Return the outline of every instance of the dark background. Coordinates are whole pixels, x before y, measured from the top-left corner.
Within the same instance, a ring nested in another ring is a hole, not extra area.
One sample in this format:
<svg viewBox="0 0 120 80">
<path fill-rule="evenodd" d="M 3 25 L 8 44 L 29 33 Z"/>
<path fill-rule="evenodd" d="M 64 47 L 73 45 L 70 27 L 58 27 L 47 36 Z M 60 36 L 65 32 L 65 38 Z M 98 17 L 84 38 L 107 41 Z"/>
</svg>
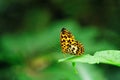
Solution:
<svg viewBox="0 0 120 80">
<path fill-rule="evenodd" d="M 76 69 L 79 71 L 76 73 L 70 63 L 57 63 L 58 59 L 64 58 L 64 57 L 61 51 L 59 38 L 60 36 L 60 30 L 64 27 L 73 33 L 75 37 L 78 41 L 82 42 L 85 48 L 85 54 L 89 54 L 93 55 L 96 51 L 109 50 L 119 50 L 120 48 L 120 0 L 0 0 L 0 80 L 120 80 L 120 67 L 105 64 L 101 64 L 91 65 L 79 63 L 77 64 Z"/>
</svg>

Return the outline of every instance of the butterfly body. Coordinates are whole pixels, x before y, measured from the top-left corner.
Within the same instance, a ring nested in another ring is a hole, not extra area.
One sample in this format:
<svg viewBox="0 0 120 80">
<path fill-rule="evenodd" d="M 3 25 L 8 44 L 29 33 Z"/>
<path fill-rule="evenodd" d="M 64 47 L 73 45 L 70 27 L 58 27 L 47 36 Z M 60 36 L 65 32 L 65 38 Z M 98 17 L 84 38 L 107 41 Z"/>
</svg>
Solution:
<svg viewBox="0 0 120 80">
<path fill-rule="evenodd" d="M 75 39 L 71 32 L 64 28 L 62 28 L 60 36 L 60 40 L 61 44 L 62 52 L 66 54 L 79 55 L 83 54 L 84 50 L 84 49 L 83 45 L 76 40 Z"/>
</svg>

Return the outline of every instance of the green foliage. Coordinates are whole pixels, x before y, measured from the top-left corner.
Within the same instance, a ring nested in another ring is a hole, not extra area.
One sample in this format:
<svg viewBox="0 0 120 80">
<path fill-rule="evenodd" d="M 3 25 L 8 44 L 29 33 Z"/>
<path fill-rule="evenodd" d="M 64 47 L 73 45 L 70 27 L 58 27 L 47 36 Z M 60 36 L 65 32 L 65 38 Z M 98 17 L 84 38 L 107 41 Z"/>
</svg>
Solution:
<svg viewBox="0 0 120 80">
<path fill-rule="evenodd" d="M 59 62 L 67 61 L 72 62 L 78 62 L 91 64 L 95 64 L 98 63 L 96 64 L 101 63 L 109 64 L 113 65 L 120 66 L 120 51 L 116 50 L 108 50 L 104 51 L 100 51 L 96 52 L 93 56 L 88 54 L 87 55 L 77 56 L 70 57 L 62 59 L 59 59 Z"/>
<path fill-rule="evenodd" d="M 119 1 L 111 0 L 104 1 L 96 0 L 41 0 L 0 0 L 0 12 L 1 16 L 0 21 L 0 59 L 0 80 L 120 80 L 120 75 L 119 77 L 120 72 L 119 67 L 115 67 L 119 66 L 119 51 L 103 51 L 104 50 L 112 50 L 119 49 L 120 41 L 119 35 L 120 31 L 119 25 L 120 17 L 118 12 L 119 8 L 117 4 L 115 3 L 119 3 Z M 61 59 L 58 61 L 69 61 L 73 64 L 65 63 L 57 63 L 58 58 L 62 57 L 59 38 L 60 38 L 60 30 L 64 27 L 74 34 L 76 40 L 80 41 L 84 46 L 86 55 L 78 56 Z M 105 64 L 99 65 L 92 65 L 90 64 L 104 63 L 113 65 L 106 65 Z M 92 56 L 95 51 L 102 51 L 96 53 Z M 82 62 L 79 64 L 75 63 L 77 62 Z M 88 62 L 89 64 L 83 64 Z M 73 69 L 72 67 L 73 65 L 74 69 Z M 115 65 L 117 66 L 112 66 Z"/>
</svg>

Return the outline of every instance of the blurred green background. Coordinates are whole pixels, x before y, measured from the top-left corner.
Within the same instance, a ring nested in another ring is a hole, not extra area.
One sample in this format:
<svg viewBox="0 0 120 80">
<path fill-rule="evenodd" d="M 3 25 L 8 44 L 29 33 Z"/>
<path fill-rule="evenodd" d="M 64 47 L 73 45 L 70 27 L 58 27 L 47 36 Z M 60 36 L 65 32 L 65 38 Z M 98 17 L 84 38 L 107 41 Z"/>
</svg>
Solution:
<svg viewBox="0 0 120 80">
<path fill-rule="evenodd" d="M 62 54 L 59 40 L 60 36 L 60 30 L 64 27 L 73 33 L 75 37 L 78 41 L 82 42 L 85 48 L 85 54 L 93 54 L 97 51 L 106 50 L 119 50 L 120 48 L 120 0 L 0 0 L 0 80 L 120 80 L 120 67 L 105 64 L 101 64 L 91 65 L 87 64 L 77 63 L 76 67 L 77 73 L 74 69 L 70 63 L 58 63 L 58 59 L 64 58 L 63 54 Z"/>
</svg>

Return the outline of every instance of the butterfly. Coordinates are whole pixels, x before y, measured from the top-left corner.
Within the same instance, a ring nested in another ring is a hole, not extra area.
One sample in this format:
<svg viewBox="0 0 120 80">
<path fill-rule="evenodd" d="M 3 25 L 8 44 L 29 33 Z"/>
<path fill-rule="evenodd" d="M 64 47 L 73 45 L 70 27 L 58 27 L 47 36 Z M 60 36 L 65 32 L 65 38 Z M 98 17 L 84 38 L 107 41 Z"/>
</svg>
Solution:
<svg viewBox="0 0 120 80">
<path fill-rule="evenodd" d="M 80 55 L 84 53 L 84 48 L 82 44 L 76 40 L 75 39 L 71 32 L 66 29 L 67 28 L 63 28 L 61 29 L 60 38 L 61 48 L 63 53 L 66 54 L 76 55 Z"/>
</svg>

